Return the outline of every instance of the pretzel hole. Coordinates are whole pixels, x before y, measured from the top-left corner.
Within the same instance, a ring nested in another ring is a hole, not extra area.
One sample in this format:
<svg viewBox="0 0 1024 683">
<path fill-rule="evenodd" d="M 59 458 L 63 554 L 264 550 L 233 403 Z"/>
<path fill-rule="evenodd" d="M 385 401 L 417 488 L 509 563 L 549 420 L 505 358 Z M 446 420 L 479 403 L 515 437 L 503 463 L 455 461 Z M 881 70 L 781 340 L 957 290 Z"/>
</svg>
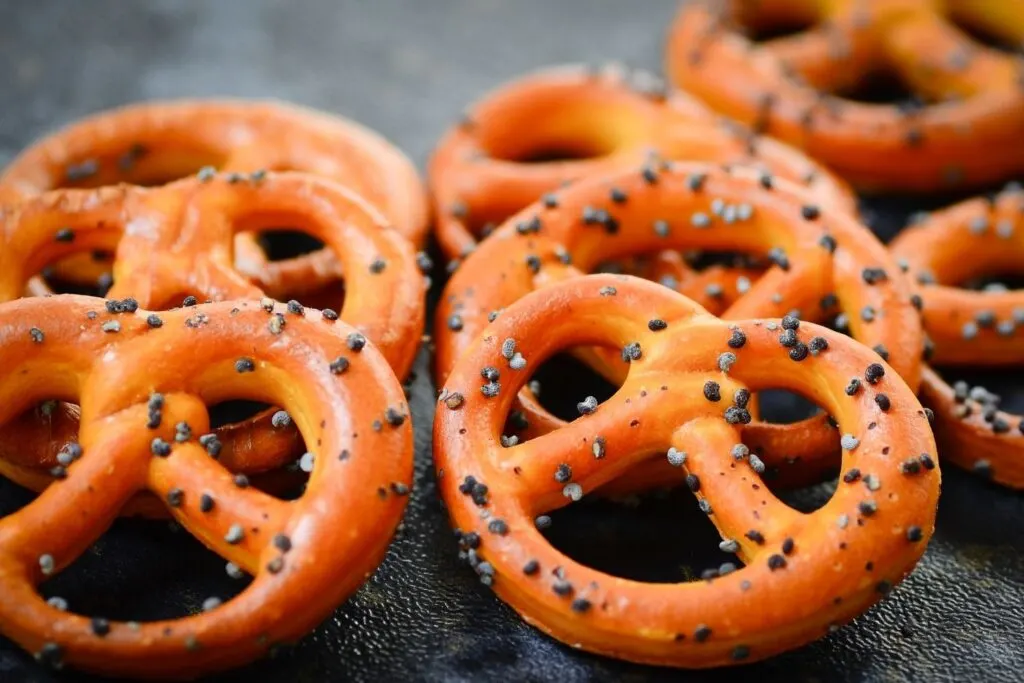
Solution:
<svg viewBox="0 0 1024 683">
<path fill-rule="evenodd" d="M 577 405 L 589 396 L 596 398 L 599 404 L 610 398 L 620 386 L 607 379 L 569 352 L 561 352 L 545 360 L 531 377 L 528 387 L 540 390 L 534 394 L 542 407 L 556 417 L 568 422 L 581 417 Z M 524 441 L 521 421 L 513 414 L 508 418 L 505 435 L 519 435 L 520 441 Z"/>
<path fill-rule="evenodd" d="M 323 249 L 325 245 L 322 241 L 300 230 L 293 228 L 282 227 L 278 229 L 270 229 L 259 232 L 258 242 L 270 261 L 282 261 Z"/>
<path fill-rule="evenodd" d="M 613 500 L 591 497 L 549 513 L 552 524 L 541 532 L 552 546 L 579 563 L 615 576 L 653 583 L 675 583 L 698 580 L 706 570 L 717 569 L 728 562 L 739 568 L 743 566 L 739 558 L 717 549 L 722 536 L 698 506 L 696 500 L 685 488 L 666 492 L 659 492 Z"/>
<path fill-rule="evenodd" d="M 871 72 L 861 79 L 857 79 L 848 87 L 837 90 L 833 94 L 844 99 L 869 104 L 891 104 L 913 106 L 921 101 L 921 96 L 910 89 L 895 71 L 891 69 L 879 69 Z"/>
<path fill-rule="evenodd" d="M 779 389 L 770 389 L 758 391 L 760 414 L 761 421 L 777 424 L 792 424 L 817 414 L 822 411 L 817 405 L 796 393 Z"/>
<path fill-rule="evenodd" d="M 173 522 L 121 518 L 88 549 L 63 571 L 41 584 L 37 590 L 44 599 L 59 598 L 67 602 L 69 612 L 90 617 L 100 617 L 110 620 L 143 622 L 184 617 L 200 613 L 206 600 L 213 597 L 225 602 L 240 593 L 251 581 L 251 577 L 232 578 L 227 574 L 225 562 Z"/>
</svg>

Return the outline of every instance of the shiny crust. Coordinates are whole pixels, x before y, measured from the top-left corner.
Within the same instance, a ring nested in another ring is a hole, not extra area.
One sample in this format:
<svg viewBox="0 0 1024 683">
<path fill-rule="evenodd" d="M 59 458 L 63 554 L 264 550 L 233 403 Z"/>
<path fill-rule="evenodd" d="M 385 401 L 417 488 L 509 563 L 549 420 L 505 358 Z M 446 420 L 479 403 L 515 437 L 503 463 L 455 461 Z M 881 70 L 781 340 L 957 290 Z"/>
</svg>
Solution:
<svg viewBox="0 0 1024 683">
<path fill-rule="evenodd" d="M 667 288 L 632 277 L 603 275 L 574 278 L 545 287 L 515 302 L 474 339 L 451 372 L 441 394 L 434 425 L 434 453 L 442 497 L 478 575 L 531 624 L 571 646 L 632 661 L 692 668 L 710 667 L 763 659 L 817 639 L 867 609 L 913 568 L 933 530 L 940 479 L 935 463 L 935 445 L 925 413 L 910 387 L 869 349 L 827 329 L 804 322 L 798 332 L 804 342 L 819 335 L 828 341 L 828 349 L 797 364 L 778 343 L 777 320 L 721 321 Z M 535 516 L 569 504 L 573 484 L 586 495 L 671 447 L 688 454 L 681 468 L 725 540 L 733 540 L 746 567 L 703 581 L 681 584 L 650 584 L 614 577 L 579 564 L 552 547 L 533 524 Z M 852 483 L 842 483 L 825 507 L 806 515 L 787 507 L 764 486 L 748 458 L 731 454 L 742 433 L 723 418 L 723 411 L 739 389 L 755 390 L 777 386 L 803 394 L 829 409 L 843 430 L 860 441 L 842 457 L 844 473 L 859 472 Z M 546 435 L 506 448 L 498 442 L 503 425 L 531 371 L 512 369 L 502 351 L 509 338 L 532 369 L 556 352 L 576 346 L 624 347 L 637 343 L 643 354 L 631 360 L 623 386 L 596 410 Z M 885 369 L 883 377 L 852 398 L 842 392 L 850 377 L 863 377 L 873 363 Z M 728 373 L 717 366 L 735 327 L 748 338 Z M 482 393 L 484 366 L 500 369 L 500 391 L 491 398 Z M 708 380 L 720 383 L 722 402 L 708 402 L 701 389 Z M 883 392 L 891 399 L 891 410 L 881 414 L 873 398 Z M 652 317 L 666 321 L 667 328 L 653 332 L 647 324 Z M 602 457 L 594 457 L 594 442 L 603 439 Z"/>
<path fill-rule="evenodd" d="M 258 171 L 305 171 L 345 184 L 373 204 L 402 235 L 418 246 L 425 241 L 429 218 L 425 192 L 415 167 L 404 154 L 376 132 L 350 120 L 275 100 L 215 100 L 163 101 L 135 104 L 94 114 L 42 138 L 17 156 L 0 176 L 0 198 L 17 199 L 64 187 L 95 187 L 125 183 L 154 185 L 191 175 L 204 165 L 243 175 Z M 270 263 L 252 234 L 236 236 L 237 266 L 242 273 L 315 289 L 341 276 L 329 249 Z M 63 276 L 78 282 L 92 282 L 103 269 L 81 257 L 70 265 L 62 264 Z"/>
<path fill-rule="evenodd" d="M 429 163 L 428 176 L 436 220 L 437 237 L 447 258 L 455 259 L 472 251 L 486 225 L 497 225 L 533 201 L 575 179 L 638 166 L 655 154 L 667 159 L 752 164 L 802 184 L 823 204 L 853 213 L 857 206 L 848 186 L 796 150 L 768 138 L 755 138 L 724 122 L 702 104 L 680 92 L 667 92 L 648 74 L 611 67 L 596 69 L 579 66 L 563 66 L 544 69 L 510 82 L 481 98 L 440 141 Z M 533 162 L 518 160 L 553 149 L 581 157 L 577 159 Z"/>
<path fill-rule="evenodd" d="M 271 173 L 258 182 L 233 182 L 229 173 L 202 180 L 190 178 L 152 189 L 123 185 L 90 190 L 58 190 L 4 207 L 0 216 L 0 300 L 18 298 L 29 279 L 51 261 L 101 248 L 116 251 L 111 302 L 130 297 L 141 307 L 154 309 L 180 305 L 186 292 L 204 300 L 248 299 L 258 301 L 266 294 L 278 294 L 280 285 L 269 272 L 254 283 L 238 273 L 232 260 L 233 238 L 239 233 L 283 224 L 296 226 L 323 241 L 346 274 L 346 292 L 337 314 L 372 341 L 400 378 L 408 373 L 420 343 L 425 313 L 425 279 L 419 271 L 411 244 L 386 225 L 383 217 L 360 196 L 336 183 L 302 173 Z M 225 463 L 244 473 L 262 472 L 293 461 L 301 455 L 295 429 L 273 427 L 271 409 L 245 421 L 217 429 L 224 446 Z M 65 407 L 52 416 L 29 413 L 0 432 L 0 458 L 13 465 L 47 467 L 61 447 L 77 435 L 77 413 Z M 6 471 L 12 478 L 33 488 L 39 487 L 17 470 Z M 198 309 L 188 309 L 195 329 L 206 324 Z M 292 316 L 282 318 L 285 328 Z M 34 448 L 22 449 L 27 440 Z"/>
<path fill-rule="evenodd" d="M 922 218 L 899 234 L 890 247 L 917 289 L 925 331 L 931 341 L 929 360 L 936 367 L 962 366 L 1011 368 L 1024 366 L 1024 290 L 973 291 L 956 287 L 973 279 L 990 275 L 1024 275 L 1024 191 L 1010 186 L 991 200 L 980 198 L 968 200 Z M 935 432 L 945 459 L 1007 486 L 1024 489 L 1024 418 L 997 410 L 999 398 L 951 387 L 934 370 L 926 369 L 922 377 L 921 398 L 936 414 Z"/>
<path fill-rule="evenodd" d="M 918 387 L 923 336 L 920 320 L 911 303 L 911 290 L 888 251 L 867 229 L 845 213 L 814 208 L 813 215 L 797 190 L 780 179 L 766 190 L 757 173 L 739 167 L 728 172 L 712 165 L 679 163 L 661 167 L 653 184 L 637 169 L 579 182 L 556 193 L 557 207 L 534 204 L 510 219 L 476 249 L 451 277 L 439 304 L 435 322 L 435 373 L 440 385 L 485 326 L 489 316 L 545 284 L 586 273 L 605 260 L 669 249 L 723 250 L 765 255 L 780 247 L 790 270 L 774 265 L 722 314 L 723 319 L 742 319 L 758 316 L 783 316 L 797 308 L 804 320 L 823 321 L 841 312 L 847 314 L 852 337 L 891 356 L 891 363 L 912 388 Z M 790 426 L 754 422 L 744 429 L 744 439 L 763 456 L 768 465 L 806 482 L 837 465 L 838 435 L 822 415 Z M 520 397 L 532 434 L 542 433 L 562 425 L 525 390 Z M 626 369 L 616 351 L 586 357 L 597 370 L 618 382 Z M 585 223 L 584 213 L 605 210 L 614 221 L 614 234 L 603 225 Z M 714 211 L 720 201 L 719 214 L 746 204 L 750 216 L 729 222 Z M 523 233 L 517 226 L 533 222 L 539 218 L 539 231 Z M 653 227 L 658 220 L 665 220 L 669 228 L 664 237 Z M 838 296 L 837 306 L 821 307 L 827 294 Z M 708 219 L 707 227 L 694 227 L 696 214 Z M 618 203 L 611 198 L 613 189 L 626 198 Z M 875 273 L 870 283 L 865 278 L 866 268 Z M 653 464 L 666 475 L 663 461 Z"/>
<path fill-rule="evenodd" d="M 39 401 L 57 395 L 82 404 L 81 457 L 67 468 L 66 478 L 55 483 L 24 508 L 0 520 L 0 632 L 50 664 L 62 663 L 89 672 L 135 678 L 187 678 L 243 664 L 265 654 L 274 644 L 298 640 L 330 614 L 377 566 L 401 517 L 412 476 L 412 432 L 409 421 L 388 418 L 387 414 L 408 415 L 402 389 L 388 364 L 372 344 L 353 354 L 345 340 L 356 330 L 345 323 L 325 321 L 318 310 L 291 315 L 280 303 L 275 309 L 290 319 L 279 337 L 268 330 L 270 315 L 255 302 L 224 302 L 159 313 L 165 324 L 156 330 L 147 325 L 147 312 L 108 314 L 101 299 L 68 296 L 24 299 L 0 305 L 0 422 L 7 422 Z M 109 622 L 105 636 L 89 617 L 65 613 L 51 606 L 35 591 L 51 558 L 53 574 L 64 569 L 108 528 L 124 504 L 138 492 L 147 490 L 165 501 L 173 488 L 182 490 L 181 505 L 167 505 L 175 520 L 217 554 L 256 577 L 240 595 L 201 615 L 139 624 Z M 252 488 L 239 488 L 196 439 L 175 443 L 175 424 L 186 420 L 196 437 L 210 431 L 205 405 L 239 397 L 270 402 L 287 408 L 317 457 L 305 494 L 295 502 L 284 502 Z M 147 405 L 155 391 L 164 396 L 160 426 L 148 429 Z M 156 436 L 173 445 L 168 457 L 154 456 L 150 444 Z M 341 376 L 330 371 L 330 363 L 340 355 L 350 358 L 350 368 Z M 186 320 L 201 312 L 209 324 L 190 328 Z M 209 512 L 199 510 L 204 491 L 216 502 Z M 229 541 L 234 524 L 243 532 L 241 540 Z M 239 373 L 237 364 L 251 361 L 253 370 Z M 45 335 L 41 343 L 35 340 L 34 327 Z M 116 321 L 119 331 L 103 330 Z"/>
<path fill-rule="evenodd" d="M 665 67 L 672 81 L 726 115 L 802 149 L 862 190 L 874 192 L 911 191 L 927 192 L 952 187 L 975 187 L 1004 181 L 1024 171 L 1024 116 L 1024 65 L 1010 55 L 978 43 L 953 23 L 953 19 L 978 26 L 1018 46 L 1024 38 L 1024 12 L 1019 3 L 991 0 L 941 3 L 930 0 L 763 0 L 754 4 L 736 0 L 684 2 L 669 32 Z M 823 94 L 847 90 L 879 71 L 896 74 L 915 95 L 934 103 L 907 108 L 889 104 L 871 104 Z M 795 24 L 809 25 L 806 31 L 760 43 L 753 43 L 743 32 L 751 27 Z"/>
</svg>

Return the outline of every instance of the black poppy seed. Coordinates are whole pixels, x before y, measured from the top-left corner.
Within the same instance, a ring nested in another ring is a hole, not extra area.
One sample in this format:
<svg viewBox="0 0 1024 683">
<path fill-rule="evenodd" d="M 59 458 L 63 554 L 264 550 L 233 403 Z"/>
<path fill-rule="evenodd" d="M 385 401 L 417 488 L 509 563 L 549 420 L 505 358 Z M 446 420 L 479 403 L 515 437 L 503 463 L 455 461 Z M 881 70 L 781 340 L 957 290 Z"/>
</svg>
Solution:
<svg viewBox="0 0 1024 683">
<path fill-rule="evenodd" d="M 652 185 L 657 183 L 658 177 L 656 169 L 653 166 L 647 165 L 641 169 L 641 176 L 647 184 Z"/>
<path fill-rule="evenodd" d="M 494 534 L 502 536 L 506 535 L 509 530 L 507 523 L 501 519 L 492 519 L 488 524 L 488 531 Z"/>
<path fill-rule="evenodd" d="M 703 391 L 704 396 L 708 401 L 717 402 L 721 400 L 720 384 L 714 381 L 710 380 L 704 384 Z"/>
<path fill-rule="evenodd" d="M 796 345 L 789 350 L 789 357 L 793 360 L 798 362 L 804 360 L 808 354 L 808 347 L 803 343 L 798 341 Z"/>
<path fill-rule="evenodd" d="M 571 468 L 568 464 L 562 463 L 557 466 L 555 471 L 554 478 L 558 483 L 565 483 L 569 482 L 572 476 L 572 472 Z"/>
<path fill-rule="evenodd" d="M 539 573 L 539 562 L 534 559 L 529 559 L 523 566 L 522 570 L 525 575 L 529 576 L 533 576 Z"/>
<path fill-rule="evenodd" d="M 791 555 L 793 551 L 795 546 L 795 542 L 793 538 L 787 537 L 783 542 L 781 548 L 784 555 Z"/>
<path fill-rule="evenodd" d="M 689 190 L 693 192 L 698 192 L 703 188 L 707 175 L 703 173 L 692 173 L 687 176 L 686 183 Z"/>
<path fill-rule="evenodd" d="M 778 338 L 780 345 L 787 348 L 794 348 L 800 343 L 794 330 L 790 329 L 785 329 L 780 334 Z"/>
<path fill-rule="evenodd" d="M 874 285 L 888 279 L 886 271 L 882 268 L 876 267 L 864 267 L 861 273 L 863 281 L 867 284 Z"/>
<path fill-rule="evenodd" d="M 488 398 L 492 398 L 498 395 L 500 391 L 500 382 L 492 381 L 480 387 L 481 393 Z"/>
<path fill-rule="evenodd" d="M 93 617 L 90 621 L 90 627 L 93 634 L 99 637 L 103 637 L 109 634 L 111 626 L 108 620 L 101 617 Z"/>
<path fill-rule="evenodd" d="M 838 245 L 836 239 L 832 235 L 826 234 L 819 239 L 818 244 L 824 248 L 830 253 L 834 253 Z"/>
<path fill-rule="evenodd" d="M 854 483 L 858 481 L 861 477 L 861 471 L 857 468 L 852 468 L 844 474 L 843 479 L 844 483 Z"/>
<path fill-rule="evenodd" d="M 571 604 L 571 609 L 577 613 L 584 613 L 590 610 L 593 604 L 586 598 L 578 597 L 573 600 Z"/>
<path fill-rule="evenodd" d="M 816 336 L 809 340 L 807 345 L 809 350 L 812 355 L 816 355 L 828 349 L 828 342 L 824 337 Z"/>
<path fill-rule="evenodd" d="M 233 478 L 233 482 L 236 487 L 243 489 L 248 488 L 250 484 L 249 480 L 247 476 L 243 474 L 236 474 Z"/>
<path fill-rule="evenodd" d="M 876 310 L 871 306 L 865 306 L 860 310 L 860 315 L 861 319 L 865 322 L 873 322 L 876 318 Z"/>
<path fill-rule="evenodd" d="M 166 457 L 170 455 L 171 451 L 171 444 L 158 437 L 152 440 L 151 445 L 151 451 L 153 455 L 160 457 Z"/>
<path fill-rule="evenodd" d="M 773 554 L 768 557 L 767 564 L 771 571 L 775 571 L 787 567 L 787 562 L 784 556 L 780 554 Z"/>
<path fill-rule="evenodd" d="M 184 491 L 179 488 L 171 488 L 166 495 L 166 500 L 168 505 L 173 508 L 177 508 L 181 506 L 184 498 Z"/>
<path fill-rule="evenodd" d="M 496 367 L 492 366 L 486 366 L 482 368 L 480 373 L 483 378 L 489 381 L 493 382 L 497 381 L 500 377 L 500 371 Z"/>
<path fill-rule="evenodd" d="M 764 537 L 759 531 L 755 530 L 750 530 L 745 533 L 745 537 L 754 542 L 758 545 L 763 545 L 765 541 Z"/>
<path fill-rule="evenodd" d="M 548 528 L 552 525 L 552 520 L 550 516 L 546 515 L 538 515 L 534 521 L 535 525 L 538 530 L 543 530 Z"/>
<path fill-rule="evenodd" d="M 922 311 L 924 306 L 923 300 L 921 296 L 917 294 L 913 294 L 910 298 L 910 302 L 913 307 L 918 311 Z"/>
<path fill-rule="evenodd" d="M 250 358 L 243 357 L 236 360 L 235 363 L 235 368 L 236 372 L 241 373 L 253 372 L 256 369 L 255 362 Z"/>
<path fill-rule="evenodd" d="M 795 316 L 791 315 L 787 315 L 782 318 L 781 323 L 782 328 L 786 330 L 795 330 L 799 329 L 800 324 L 800 320 Z"/>
<path fill-rule="evenodd" d="M 88 159 L 74 164 L 70 164 L 65 167 L 65 177 L 68 182 L 76 182 L 87 179 L 99 172 L 99 162 L 95 159 Z"/>
<path fill-rule="evenodd" d="M 885 374 L 885 369 L 880 363 L 873 363 L 868 365 L 865 371 L 864 378 L 870 384 L 877 384 Z"/>
<path fill-rule="evenodd" d="M 727 344 L 730 348 L 739 349 L 743 347 L 747 340 L 746 336 L 740 329 L 733 329 Z"/>
<path fill-rule="evenodd" d="M 539 257 L 531 254 L 526 257 L 525 262 L 530 271 L 535 274 L 540 272 L 541 266 L 541 262 Z"/>
<path fill-rule="evenodd" d="M 888 594 L 892 588 L 892 584 L 888 581 L 884 580 L 877 583 L 875 587 L 876 591 L 883 595 Z"/>
<path fill-rule="evenodd" d="M 880 343 L 871 348 L 873 349 L 882 359 L 888 361 L 890 356 L 889 352 L 884 345 Z"/>
<path fill-rule="evenodd" d="M 880 393 L 875 396 L 875 402 L 881 411 L 886 412 L 891 408 L 891 402 L 887 394 Z"/>
<path fill-rule="evenodd" d="M 692 492 L 696 492 L 700 491 L 700 486 L 701 486 L 699 477 L 697 475 L 690 473 L 692 474 L 687 474 L 685 480 L 688 487 Z"/>
<path fill-rule="evenodd" d="M 552 589 L 554 593 L 562 597 L 566 597 L 570 595 L 574 592 L 573 586 L 566 580 L 562 578 L 556 578 L 552 585 Z"/>
<path fill-rule="evenodd" d="M 652 331 L 660 331 L 666 329 L 668 325 L 666 321 L 658 318 L 653 318 L 648 323 L 648 328 Z"/>
<path fill-rule="evenodd" d="M 747 409 L 736 406 L 730 406 L 724 413 L 725 420 L 730 424 L 750 424 L 752 417 Z"/>
<path fill-rule="evenodd" d="M 697 642 L 701 643 L 706 641 L 710 637 L 712 633 L 712 629 L 706 625 L 700 623 L 695 630 L 694 634 L 694 638 Z"/>
<path fill-rule="evenodd" d="M 373 274 L 379 274 L 383 272 L 386 268 L 387 263 L 386 260 L 380 257 L 376 257 L 370 264 L 369 267 L 369 271 Z"/>
<path fill-rule="evenodd" d="M 292 545 L 290 538 L 286 535 L 282 533 L 278 533 L 273 537 L 272 542 L 275 547 L 283 553 L 291 551 Z"/>
<path fill-rule="evenodd" d="M 214 433 L 208 433 L 199 437 L 198 441 L 205 449 L 208 455 L 214 458 L 218 457 L 222 449 L 222 444 Z"/>
<path fill-rule="evenodd" d="M 871 499 L 863 500 L 858 504 L 858 508 L 861 514 L 866 517 L 869 517 L 873 515 L 877 512 L 877 503 Z"/>
<path fill-rule="evenodd" d="M 612 202 L 621 204 L 625 202 L 628 198 L 626 192 L 617 187 L 613 187 L 609 192 L 609 197 Z"/>
<path fill-rule="evenodd" d="M 471 531 L 462 535 L 460 540 L 461 544 L 470 549 L 478 549 L 481 544 L 481 538 L 478 533 Z"/>
<path fill-rule="evenodd" d="M 40 650 L 34 654 L 34 658 L 43 665 L 53 669 L 61 669 L 63 666 L 63 650 L 61 646 L 54 642 L 47 642 L 42 645 Z"/>
<path fill-rule="evenodd" d="M 146 319 L 147 324 L 149 327 L 154 329 L 162 327 L 163 323 L 162 319 L 158 315 L 154 313 L 148 315 Z"/>
<path fill-rule="evenodd" d="M 735 405 L 741 408 L 746 408 L 751 397 L 751 394 L 749 390 L 745 388 L 739 388 L 734 394 L 733 400 Z"/>
<path fill-rule="evenodd" d="M 325 320 L 330 321 L 337 321 L 339 318 L 339 314 L 335 310 L 328 308 L 324 308 L 322 311 L 322 315 Z"/>
<path fill-rule="evenodd" d="M 210 512 L 213 508 L 215 504 L 214 499 L 209 493 L 202 493 L 200 499 L 199 508 L 201 512 L 206 513 Z"/>
<path fill-rule="evenodd" d="M 403 413 L 394 407 L 388 407 L 384 414 L 386 422 L 393 427 L 398 427 L 404 424 L 406 417 Z"/>
<path fill-rule="evenodd" d="M 769 250 L 767 254 L 767 258 L 785 272 L 790 269 L 790 262 L 787 255 L 783 249 L 779 247 L 776 247 Z"/>
</svg>

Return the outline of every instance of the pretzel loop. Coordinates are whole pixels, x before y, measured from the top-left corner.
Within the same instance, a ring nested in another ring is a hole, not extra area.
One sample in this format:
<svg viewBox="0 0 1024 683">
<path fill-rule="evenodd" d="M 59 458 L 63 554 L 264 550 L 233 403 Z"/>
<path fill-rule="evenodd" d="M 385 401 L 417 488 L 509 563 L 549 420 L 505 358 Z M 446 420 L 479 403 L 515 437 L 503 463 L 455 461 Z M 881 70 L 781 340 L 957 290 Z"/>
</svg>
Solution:
<svg viewBox="0 0 1024 683">
<path fill-rule="evenodd" d="M 907 384 L 869 350 L 840 334 L 803 322 L 798 337 L 827 339 L 827 350 L 796 365 L 778 341 L 778 320 L 719 321 L 667 289 L 632 277 L 589 276 L 566 280 L 529 294 L 509 307 L 473 341 L 448 377 L 435 420 L 434 455 L 447 508 L 465 540 L 472 531 L 475 570 L 531 624 L 576 647 L 633 661 L 696 668 L 762 659 L 817 638 L 863 611 L 900 580 L 916 562 L 933 527 L 940 478 L 934 466 L 935 445 L 924 412 Z M 534 516 L 565 504 L 629 472 L 646 455 L 673 447 L 690 484 L 725 540 L 734 540 L 746 567 L 704 582 L 684 584 L 649 584 L 610 576 L 582 565 L 552 548 L 535 527 Z M 764 486 L 747 451 L 736 454 L 742 432 L 727 417 L 743 400 L 738 394 L 772 387 L 793 390 L 825 406 L 846 434 L 843 471 L 858 473 L 853 484 L 843 483 L 826 506 L 806 516 L 788 508 Z M 515 395 L 526 383 L 530 372 L 507 368 L 502 346 L 512 338 L 530 367 L 560 350 L 580 345 L 638 344 L 624 384 L 612 398 L 561 429 L 507 449 L 497 439 Z M 858 396 L 845 396 L 841 387 L 877 364 L 885 373 Z M 717 362 L 735 328 L 744 331 L 747 341 L 726 373 Z M 497 395 L 482 391 L 481 367 L 501 368 Z M 718 382 L 721 401 L 708 400 L 702 389 L 707 382 Z M 884 392 L 891 399 L 890 411 L 880 412 L 873 397 Z M 652 331 L 646 321 L 655 316 L 668 326 Z"/>
<path fill-rule="evenodd" d="M 123 676 L 182 678 L 242 664 L 266 652 L 273 644 L 298 639 L 323 619 L 360 584 L 380 560 L 403 511 L 412 472 L 412 441 L 402 390 L 383 358 L 369 344 L 355 355 L 345 341 L 356 330 L 342 322 L 327 323 L 314 311 L 293 317 L 279 336 L 266 329 L 269 313 L 250 303 L 213 304 L 164 313 L 164 327 L 151 330 L 146 322 L 147 313 L 86 315 L 103 309 L 101 300 L 65 296 L 17 301 L 0 307 L 0 354 L 14 362 L 4 364 L 2 420 L 18 414 L 38 398 L 58 391 L 82 403 L 81 454 L 58 480 L 25 508 L 0 520 L 0 630 L 23 647 L 85 670 Z M 66 566 L 107 528 L 127 500 L 142 489 L 159 495 L 176 519 L 208 547 L 256 576 L 240 596 L 203 615 L 139 624 L 110 622 L 101 634 L 89 618 L 58 611 L 35 593 L 35 585 Z M 210 426 L 204 405 L 239 396 L 285 406 L 310 445 L 316 461 L 304 494 L 297 501 L 283 502 L 251 488 L 240 488 L 197 439 Z M 162 423 L 154 430 L 147 426 L 152 395 L 162 395 Z M 351 361 L 343 377 L 330 370 L 331 361 L 344 353 Z M 210 324 L 191 329 L 185 321 L 197 312 L 207 315 Z M 174 441 L 181 421 L 192 427 L 190 439 Z M 31 340 L 30 324 L 46 334 L 42 345 Z M 114 319 L 122 326 L 115 336 L 101 328 Z M 164 439 L 168 450 L 157 452 L 153 439 Z M 393 412 L 403 419 L 384 419 Z"/>
</svg>

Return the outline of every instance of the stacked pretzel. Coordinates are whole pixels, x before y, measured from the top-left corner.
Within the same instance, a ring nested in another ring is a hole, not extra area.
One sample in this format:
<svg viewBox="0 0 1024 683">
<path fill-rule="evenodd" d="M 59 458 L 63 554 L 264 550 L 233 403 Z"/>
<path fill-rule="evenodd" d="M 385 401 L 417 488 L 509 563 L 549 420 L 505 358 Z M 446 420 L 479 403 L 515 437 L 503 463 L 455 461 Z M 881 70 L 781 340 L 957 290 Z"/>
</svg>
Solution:
<svg viewBox="0 0 1024 683">
<path fill-rule="evenodd" d="M 239 665 L 306 634 L 358 588 L 380 562 L 405 508 L 412 479 L 412 433 L 401 381 L 409 372 L 421 338 L 428 259 L 415 249 L 424 239 L 426 204 L 415 170 L 404 156 L 375 133 L 344 120 L 276 103 L 207 101 L 145 104 L 97 115 L 44 139 L 13 160 L 0 181 L 0 346 L 0 474 L 40 494 L 28 506 L 0 520 L 0 630 L 47 664 L 131 677 L 182 678 Z M 73 562 L 121 514 L 171 517 L 227 562 L 229 575 L 254 577 L 242 594 L 191 617 L 142 624 L 67 613 L 66 603 L 40 598 L 37 586 Z M 309 235 L 324 246 L 308 254 L 271 261 L 259 237 L 283 227 Z M 245 398 L 274 405 L 250 418 L 213 428 L 207 406 Z M 105 298 L 52 293 L 52 282 L 99 288 Z M 302 494 L 293 502 L 278 497 L 299 485 Z"/>
<path fill-rule="evenodd" d="M 999 397 L 980 387 L 944 383 L 934 367 L 971 366 L 1010 367 L 1023 363 L 1024 298 L 999 284 L 972 291 L 954 288 L 981 277 L 1020 274 L 1024 193 L 1012 184 L 991 200 L 977 199 L 920 217 L 888 249 L 859 221 L 853 191 L 925 191 L 999 183 L 1021 171 L 1022 69 L 1013 59 L 978 45 L 951 22 L 963 21 L 1021 43 L 1024 14 L 997 3 L 968 3 L 943 14 L 931 2 L 686 2 L 670 32 L 668 73 L 688 94 L 619 67 L 547 69 L 487 93 L 441 140 L 428 167 L 438 238 L 452 273 L 435 313 L 435 375 L 441 387 L 434 429 L 434 458 L 461 552 L 478 577 L 531 624 L 573 646 L 634 661 L 691 668 L 760 660 L 828 634 L 882 597 L 913 568 L 934 528 L 940 458 L 1010 487 L 1024 488 L 1024 420 L 1001 411 Z M 722 536 L 721 549 L 741 560 L 704 573 L 702 583 L 665 585 L 623 580 L 581 565 L 552 547 L 543 534 L 551 511 L 592 495 L 614 495 L 685 483 Z M 531 374 L 558 352 L 569 352 L 619 388 L 606 401 L 580 396 L 577 418 L 567 422 L 541 406 Z M 841 101 L 840 94 L 889 68 L 928 102 L 901 108 Z M 795 390 L 825 411 L 787 426 L 759 421 L 758 390 Z M 801 486 L 837 477 L 836 492 L 824 507 L 807 516 L 791 510 L 766 488 Z M 821 27 L 756 46 L 740 30 L 774 31 L 795 22 Z"/>
</svg>

